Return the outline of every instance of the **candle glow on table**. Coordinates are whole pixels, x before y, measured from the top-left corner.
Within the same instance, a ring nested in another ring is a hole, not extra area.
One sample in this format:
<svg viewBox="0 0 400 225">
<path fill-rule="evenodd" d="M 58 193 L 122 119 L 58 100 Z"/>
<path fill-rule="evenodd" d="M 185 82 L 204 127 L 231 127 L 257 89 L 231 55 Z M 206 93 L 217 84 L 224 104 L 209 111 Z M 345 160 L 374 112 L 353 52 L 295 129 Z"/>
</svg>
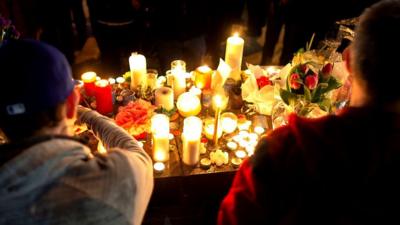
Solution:
<svg viewBox="0 0 400 225">
<path fill-rule="evenodd" d="M 179 112 L 183 117 L 194 116 L 200 113 L 201 109 L 201 103 L 199 98 L 193 94 L 188 92 L 187 92 L 180 95 L 177 101 L 177 107 Z"/>
<path fill-rule="evenodd" d="M 211 77 L 213 70 L 212 72 L 211 68 L 206 65 L 205 65 L 197 68 L 194 73 L 195 75 L 194 80 L 195 78 L 195 86 L 200 89 L 210 89 L 211 87 Z"/>
<path fill-rule="evenodd" d="M 236 143 L 232 141 L 231 141 L 227 143 L 228 150 L 229 149 L 233 151 L 237 149 L 238 147 L 237 143 Z"/>
<path fill-rule="evenodd" d="M 81 75 L 81 80 L 83 81 L 83 85 L 86 95 L 90 97 L 90 96 L 94 96 L 96 88 L 95 85 L 96 80 L 97 76 L 98 75 L 94 72 L 86 72 Z"/>
<path fill-rule="evenodd" d="M 172 89 L 167 87 L 161 87 L 155 90 L 155 106 L 157 107 L 161 107 L 167 110 L 168 111 L 172 110 L 174 107 L 174 93 Z"/>
<path fill-rule="evenodd" d="M 202 122 L 200 118 L 194 116 L 190 116 L 184 120 L 184 125 L 182 135 L 182 153 L 183 151 L 182 161 L 187 165 L 192 166 L 196 165 L 199 161 L 200 153 L 201 133 L 202 129 Z"/>
<path fill-rule="evenodd" d="M 235 131 L 237 127 L 237 117 L 234 113 L 228 112 L 221 114 L 221 120 L 222 128 L 225 133 L 231 133 Z"/>
<path fill-rule="evenodd" d="M 129 57 L 129 63 L 131 74 L 131 88 L 132 90 L 138 88 L 140 85 L 143 89 L 147 88 L 147 68 L 146 59 L 143 55 L 135 53 L 131 53 L 133 54 Z"/>
<path fill-rule="evenodd" d="M 156 161 L 164 162 L 168 160 L 169 158 L 169 136 L 170 132 L 169 131 L 169 117 L 163 114 L 155 114 L 151 119 L 151 126 L 153 145 L 153 159 Z"/>
<path fill-rule="evenodd" d="M 165 164 L 162 162 L 158 162 L 154 163 L 153 167 L 155 171 L 155 172 L 160 173 L 162 173 L 165 169 Z"/>
<path fill-rule="evenodd" d="M 230 77 L 236 81 L 240 80 L 242 59 L 243 55 L 244 44 L 244 40 L 236 33 L 235 32 L 234 36 L 229 37 L 227 40 L 225 57 L 225 61 L 232 69 L 232 73 L 231 71 Z"/>
<path fill-rule="evenodd" d="M 95 86 L 96 84 L 96 93 L 95 91 L 96 105 L 97 105 L 96 110 L 100 113 L 104 115 L 105 115 L 109 114 L 113 112 L 113 105 L 112 88 L 108 81 L 106 80 L 98 80 L 100 81 L 96 81 Z"/>
</svg>

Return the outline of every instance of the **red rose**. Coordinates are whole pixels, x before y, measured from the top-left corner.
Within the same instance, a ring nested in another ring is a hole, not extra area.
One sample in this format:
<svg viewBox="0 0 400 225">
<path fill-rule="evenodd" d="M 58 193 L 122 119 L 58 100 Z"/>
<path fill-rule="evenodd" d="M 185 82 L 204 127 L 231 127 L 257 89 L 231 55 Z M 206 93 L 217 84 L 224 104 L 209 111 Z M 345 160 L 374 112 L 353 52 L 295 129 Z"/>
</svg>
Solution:
<svg viewBox="0 0 400 225">
<path fill-rule="evenodd" d="M 300 71 L 304 74 L 306 74 L 307 73 L 309 69 L 307 65 L 306 64 L 302 64 L 301 66 L 300 64 Z"/>
<path fill-rule="evenodd" d="M 299 74 L 295 73 L 294 73 L 290 75 L 289 79 L 289 83 L 291 88 L 296 90 L 300 88 L 301 87 L 301 83 L 297 80 L 300 80 L 300 78 Z"/>
<path fill-rule="evenodd" d="M 260 89 L 265 86 L 268 85 L 272 85 L 272 82 L 270 81 L 268 77 L 264 76 L 260 76 L 257 80 L 257 84 L 259 88 Z"/>
<path fill-rule="evenodd" d="M 314 75 L 310 75 L 306 76 L 305 80 L 305 84 L 308 89 L 312 90 L 316 88 L 318 83 L 318 77 L 315 73 Z"/>
<path fill-rule="evenodd" d="M 321 71 L 324 76 L 325 77 L 330 75 L 333 69 L 333 64 L 329 63 L 327 63 L 322 69 Z"/>
</svg>

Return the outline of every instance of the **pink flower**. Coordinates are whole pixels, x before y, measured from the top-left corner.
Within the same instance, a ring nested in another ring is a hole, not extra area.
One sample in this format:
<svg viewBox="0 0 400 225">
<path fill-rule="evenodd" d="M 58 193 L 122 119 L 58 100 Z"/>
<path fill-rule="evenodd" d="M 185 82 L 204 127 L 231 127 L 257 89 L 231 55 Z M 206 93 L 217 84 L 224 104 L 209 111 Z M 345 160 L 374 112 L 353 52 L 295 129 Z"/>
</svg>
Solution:
<svg viewBox="0 0 400 225">
<path fill-rule="evenodd" d="M 300 80 L 300 78 L 299 74 L 295 73 L 294 73 L 290 75 L 289 79 L 289 83 L 291 88 L 296 90 L 300 88 L 301 87 L 301 83 L 297 80 Z"/>
<path fill-rule="evenodd" d="M 308 89 L 312 90 L 316 88 L 318 83 L 318 76 L 315 74 L 311 75 L 306 76 L 305 81 L 305 85 Z"/>
</svg>

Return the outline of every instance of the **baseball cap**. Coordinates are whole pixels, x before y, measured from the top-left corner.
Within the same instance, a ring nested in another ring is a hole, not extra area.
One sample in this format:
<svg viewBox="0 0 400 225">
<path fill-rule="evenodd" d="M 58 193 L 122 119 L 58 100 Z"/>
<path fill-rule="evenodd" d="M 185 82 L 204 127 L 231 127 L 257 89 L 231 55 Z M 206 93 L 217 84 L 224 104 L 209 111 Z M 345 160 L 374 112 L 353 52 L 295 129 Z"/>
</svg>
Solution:
<svg viewBox="0 0 400 225">
<path fill-rule="evenodd" d="M 68 98 L 74 88 L 75 82 L 72 77 L 71 69 L 68 62 L 63 54 L 55 48 L 45 43 L 33 40 L 24 40 L 20 39 L 7 42 L 0 47 L 0 74 L 2 87 L 0 89 L 0 116 L 11 116 L 36 113 L 55 106 Z"/>
</svg>

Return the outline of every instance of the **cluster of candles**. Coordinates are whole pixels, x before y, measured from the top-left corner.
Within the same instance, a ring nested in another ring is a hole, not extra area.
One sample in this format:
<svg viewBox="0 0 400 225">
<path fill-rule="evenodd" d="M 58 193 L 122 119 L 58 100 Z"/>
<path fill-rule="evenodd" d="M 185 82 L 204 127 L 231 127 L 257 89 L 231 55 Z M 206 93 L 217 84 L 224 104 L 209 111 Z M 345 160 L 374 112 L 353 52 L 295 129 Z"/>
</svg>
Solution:
<svg viewBox="0 0 400 225">
<path fill-rule="evenodd" d="M 180 115 L 185 117 L 183 124 L 182 143 L 183 162 L 187 165 L 193 166 L 198 164 L 202 148 L 201 141 L 202 133 L 216 145 L 223 133 L 232 133 L 240 126 L 236 115 L 232 113 L 222 113 L 228 104 L 228 97 L 223 93 L 217 92 L 211 88 L 214 86 L 222 87 L 223 83 L 214 80 L 215 75 L 210 67 L 204 65 L 199 67 L 191 73 L 186 72 L 186 63 L 181 60 L 176 60 L 171 63 L 171 69 L 166 72 L 166 77 L 161 76 L 157 78 L 157 73 L 149 73 L 145 56 L 137 53 L 133 53 L 129 58 L 129 62 L 131 78 L 130 87 L 133 91 L 146 89 L 149 87 L 155 91 L 155 105 L 159 108 L 161 107 L 169 111 L 173 110 L 176 106 Z M 83 86 L 87 95 L 95 97 L 96 101 L 96 110 L 101 113 L 107 115 L 113 112 L 113 103 L 112 84 L 120 85 L 126 81 L 121 77 L 107 80 L 101 79 L 93 72 L 87 72 L 82 75 Z M 155 171 L 163 171 L 168 160 L 169 156 L 169 144 L 170 136 L 169 118 L 162 114 L 157 114 L 152 117 L 152 140 L 153 158 L 155 162 L 154 167 Z M 236 81 L 241 80 L 241 68 L 244 44 L 244 40 L 236 34 L 227 39 L 227 44 L 225 58 L 226 63 L 231 69 L 229 76 Z M 215 113 L 214 117 L 207 118 L 203 121 L 197 116 L 201 111 L 203 99 L 211 99 L 212 107 Z M 193 86 L 189 85 L 193 82 Z"/>
</svg>

